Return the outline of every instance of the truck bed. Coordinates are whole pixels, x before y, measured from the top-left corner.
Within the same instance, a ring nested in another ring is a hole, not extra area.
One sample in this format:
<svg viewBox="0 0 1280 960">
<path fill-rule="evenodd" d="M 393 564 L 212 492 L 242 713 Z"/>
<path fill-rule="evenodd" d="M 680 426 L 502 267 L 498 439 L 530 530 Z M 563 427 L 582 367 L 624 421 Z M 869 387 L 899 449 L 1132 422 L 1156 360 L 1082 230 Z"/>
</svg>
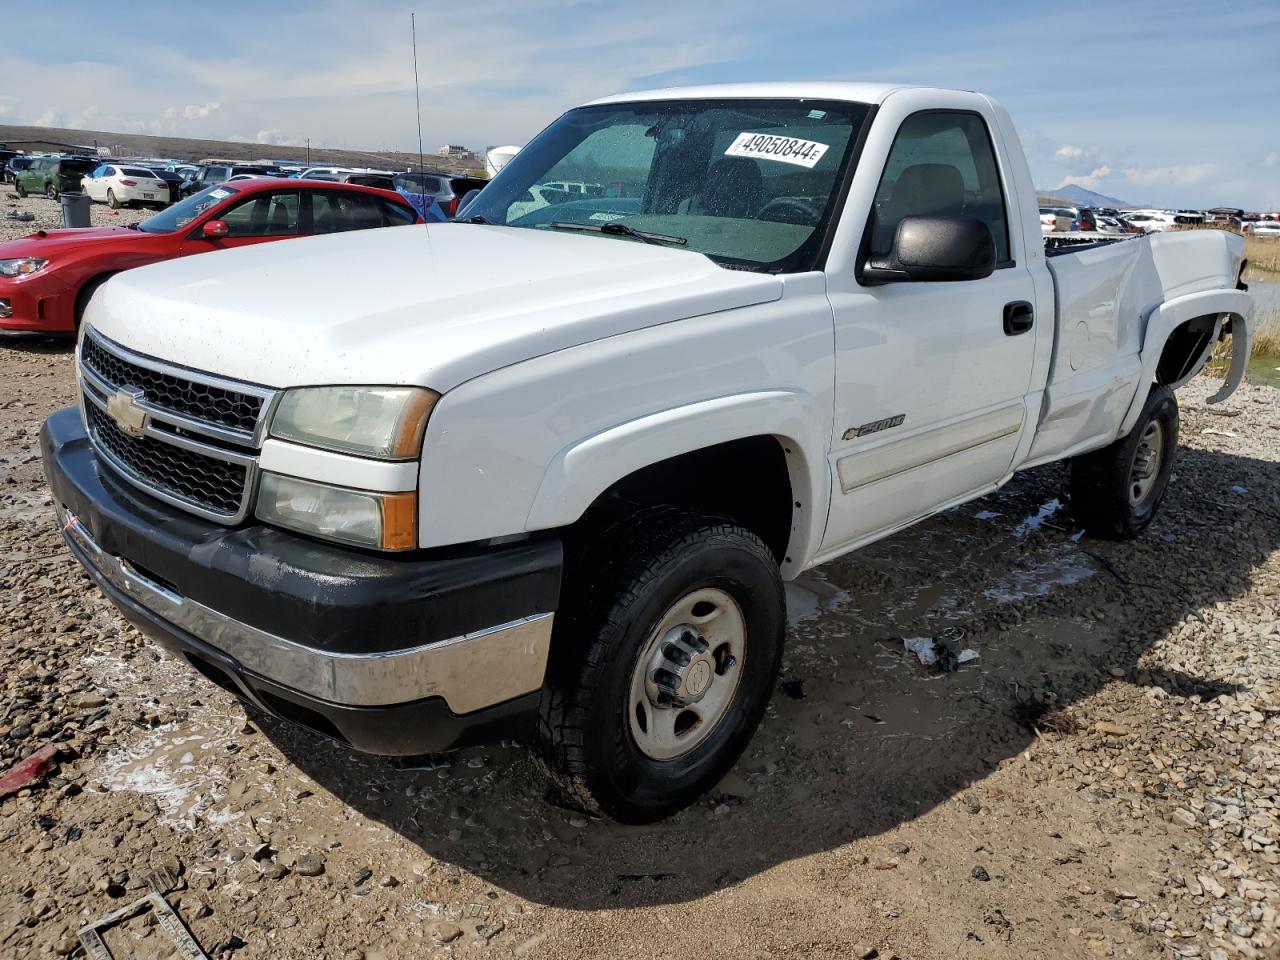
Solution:
<svg viewBox="0 0 1280 960">
<path fill-rule="evenodd" d="M 1055 333 L 1053 357 L 1042 409 L 1041 424 L 1027 465 L 1065 457 L 1111 442 L 1144 377 L 1150 375 L 1158 358 L 1143 357 L 1152 315 L 1186 299 L 1212 291 L 1235 291 L 1241 267 L 1242 244 L 1238 236 L 1216 231 L 1191 231 L 1127 237 L 1100 235 L 1104 239 L 1045 251 L 1055 293 Z M 1171 377 L 1166 370 L 1162 381 L 1176 387 L 1200 370 L 1222 331 L 1223 317 L 1211 310 L 1212 319 L 1196 326 L 1193 358 Z"/>
</svg>

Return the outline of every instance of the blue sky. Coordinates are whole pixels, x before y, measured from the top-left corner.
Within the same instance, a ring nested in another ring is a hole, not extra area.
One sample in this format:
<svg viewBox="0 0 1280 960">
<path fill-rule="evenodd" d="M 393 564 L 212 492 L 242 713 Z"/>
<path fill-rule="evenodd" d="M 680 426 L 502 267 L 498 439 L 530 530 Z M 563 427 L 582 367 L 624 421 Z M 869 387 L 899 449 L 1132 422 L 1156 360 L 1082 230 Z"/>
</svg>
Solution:
<svg viewBox="0 0 1280 960">
<path fill-rule="evenodd" d="M 793 79 L 881 80 L 979 89 L 1001 99 L 1013 114 L 1041 188 L 1074 182 L 1132 202 L 1165 206 L 1235 205 L 1280 209 L 1280 1 L 1206 2 L 1131 0 L 1065 3 L 811 2 L 563 0 L 470 0 L 449 5 L 375 0 L 278 0 L 270 4 L 221 0 L 214 15 L 184 27 L 172 9 L 125 4 L 128 14 L 101 16 L 101 4 L 61 0 L 54 32 L 11 30 L 0 66 L 0 121 L 288 144 L 411 149 L 416 146 L 408 12 L 417 12 L 425 137 L 428 151 L 446 142 L 480 146 L 523 142 L 566 108 L 603 94 L 677 83 Z"/>
</svg>

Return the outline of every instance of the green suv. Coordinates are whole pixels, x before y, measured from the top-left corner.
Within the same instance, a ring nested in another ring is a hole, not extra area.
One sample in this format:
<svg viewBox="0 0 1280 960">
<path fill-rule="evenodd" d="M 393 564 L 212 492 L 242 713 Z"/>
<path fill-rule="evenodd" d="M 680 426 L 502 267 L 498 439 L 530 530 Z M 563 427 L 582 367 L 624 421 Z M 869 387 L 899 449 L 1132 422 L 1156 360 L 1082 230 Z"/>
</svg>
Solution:
<svg viewBox="0 0 1280 960">
<path fill-rule="evenodd" d="M 21 198 L 31 194 L 41 194 L 56 200 L 62 192 L 81 192 L 81 179 L 98 165 L 92 159 L 49 157 L 34 158 L 27 170 L 17 172 L 15 176 L 15 190 Z"/>
</svg>

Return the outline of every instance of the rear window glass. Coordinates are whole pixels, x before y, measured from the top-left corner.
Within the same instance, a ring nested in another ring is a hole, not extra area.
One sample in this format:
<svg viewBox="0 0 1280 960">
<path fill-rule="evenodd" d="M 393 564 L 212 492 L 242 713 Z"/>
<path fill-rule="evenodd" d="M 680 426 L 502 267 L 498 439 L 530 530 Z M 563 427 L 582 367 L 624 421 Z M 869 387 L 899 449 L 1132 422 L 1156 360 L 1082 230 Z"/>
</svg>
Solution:
<svg viewBox="0 0 1280 960">
<path fill-rule="evenodd" d="M 123 167 L 121 170 L 123 175 L 148 178 L 154 179 L 156 176 L 152 171 L 135 167 Z"/>
</svg>

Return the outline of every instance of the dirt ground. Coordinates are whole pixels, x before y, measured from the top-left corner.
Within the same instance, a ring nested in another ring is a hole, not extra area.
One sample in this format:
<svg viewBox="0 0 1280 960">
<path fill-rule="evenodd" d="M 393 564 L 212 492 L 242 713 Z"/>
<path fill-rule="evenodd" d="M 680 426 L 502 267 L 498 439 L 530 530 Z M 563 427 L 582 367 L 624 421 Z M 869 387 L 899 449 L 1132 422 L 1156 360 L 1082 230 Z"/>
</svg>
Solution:
<svg viewBox="0 0 1280 960">
<path fill-rule="evenodd" d="M 1117 545 L 1081 537 L 1072 523 L 1062 466 L 1030 470 L 1001 491 L 806 575 L 790 589 L 791 623 L 782 681 L 762 727 L 737 768 L 706 801 L 657 826 L 627 829 L 554 806 L 520 746 L 474 750 L 405 770 L 246 711 L 228 695 L 159 652 L 119 619 L 63 549 L 40 468 L 36 437 L 44 416 L 73 402 L 72 358 L 66 345 L 0 342 L 0 772 L 48 742 L 62 749 L 53 775 L 0 802 L 0 958 L 76 955 L 78 928 L 159 888 L 211 957 L 371 960 L 443 957 L 808 957 L 861 958 L 1280 957 L 1280 391 L 1248 386 L 1213 413 L 1202 404 L 1212 385 L 1199 380 L 1182 391 L 1182 443 L 1175 480 L 1160 518 L 1138 542 Z M 119 958 L 176 956 L 154 918 L 138 917 L 106 935 Z M 903 643 L 947 631 L 979 656 L 946 674 L 925 666 Z"/>
</svg>

